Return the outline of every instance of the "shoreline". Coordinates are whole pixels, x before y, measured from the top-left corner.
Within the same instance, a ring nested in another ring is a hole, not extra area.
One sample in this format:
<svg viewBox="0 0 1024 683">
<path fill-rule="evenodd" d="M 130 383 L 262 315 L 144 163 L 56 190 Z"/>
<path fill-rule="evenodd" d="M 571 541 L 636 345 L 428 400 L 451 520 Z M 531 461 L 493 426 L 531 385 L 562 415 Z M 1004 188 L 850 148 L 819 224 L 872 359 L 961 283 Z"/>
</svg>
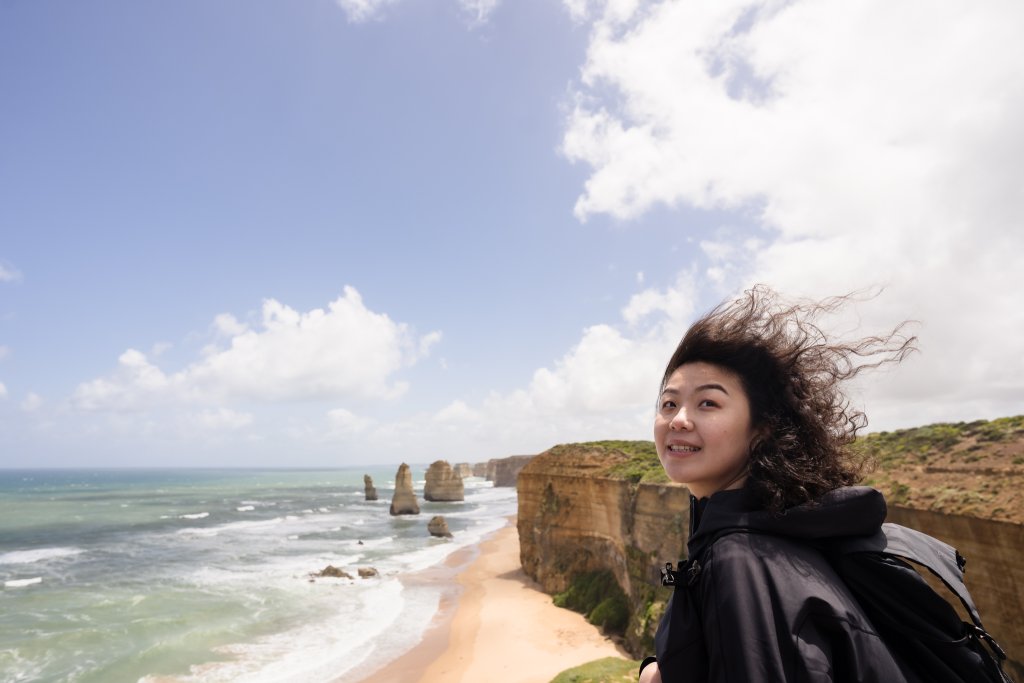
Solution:
<svg viewBox="0 0 1024 683">
<path fill-rule="evenodd" d="M 589 661 L 609 656 L 630 657 L 618 645 L 604 636 L 580 614 L 554 605 L 550 596 L 540 590 L 538 585 L 525 575 L 520 565 L 518 534 L 513 515 L 508 523 L 476 546 L 458 551 L 445 562 L 446 568 L 438 573 L 418 577 L 410 580 L 437 581 L 444 574 L 457 573 L 450 589 L 444 592 L 437 612 L 417 645 L 390 662 L 357 678 L 349 675 L 335 683 L 451 683 L 487 680 L 497 683 L 545 683 L 564 670 Z"/>
</svg>

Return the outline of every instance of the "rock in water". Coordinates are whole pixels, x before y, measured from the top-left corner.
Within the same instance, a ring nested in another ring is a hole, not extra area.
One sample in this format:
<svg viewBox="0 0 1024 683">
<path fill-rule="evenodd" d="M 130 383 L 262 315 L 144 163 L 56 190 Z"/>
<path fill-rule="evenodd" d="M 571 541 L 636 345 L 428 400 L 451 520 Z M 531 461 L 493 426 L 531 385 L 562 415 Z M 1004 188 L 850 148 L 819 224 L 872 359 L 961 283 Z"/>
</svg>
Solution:
<svg viewBox="0 0 1024 683">
<path fill-rule="evenodd" d="M 373 567 L 359 567 L 358 570 L 358 575 L 362 578 L 367 578 L 376 577 L 380 575 L 377 569 Z"/>
<path fill-rule="evenodd" d="M 319 572 L 309 575 L 312 577 L 321 577 L 340 578 L 351 579 L 354 577 L 340 569 L 333 566 L 333 565 L 329 565 Z"/>
<path fill-rule="evenodd" d="M 451 538 L 452 535 L 443 516 L 435 516 L 428 522 L 428 531 L 433 536 Z"/>
<path fill-rule="evenodd" d="M 378 500 L 377 492 L 373 484 L 372 477 L 369 475 L 364 475 L 364 481 L 365 501 L 374 501 Z"/>
<path fill-rule="evenodd" d="M 464 500 L 464 487 L 462 477 L 447 461 L 439 460 L 431 464 L 426 474 L 426 481 L 424 491 L 424 498 L 428 501 L 437 501 L 448 502 Z"/>
<path fill-rule="evenodd" d="M 402 463 L 397 471 L 395 481 L 395 489 L 390 509 L 390 515 L 420 514 L 420 509 L 413 488 L 411 471 L 407 464 Z"/>
</svg>

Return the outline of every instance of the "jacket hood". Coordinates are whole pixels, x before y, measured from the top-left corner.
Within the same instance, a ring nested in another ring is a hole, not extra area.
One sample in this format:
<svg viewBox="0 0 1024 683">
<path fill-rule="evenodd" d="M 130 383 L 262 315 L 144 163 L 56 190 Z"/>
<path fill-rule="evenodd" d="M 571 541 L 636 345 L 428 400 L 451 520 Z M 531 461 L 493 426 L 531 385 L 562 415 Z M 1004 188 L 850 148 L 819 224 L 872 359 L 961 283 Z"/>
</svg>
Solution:
<svg viewBox="0 0 1024 683">
<path fill-rule="evenodd" d="M 699 501 L 691 496 L 691 534 L 687 545 L 690 558 L 694 557 L 725 530 L 745 530 L 814 541 L 843 536 L 868 536 L 878 531 L 885 519 L 887 510 L 883 495 L 873 488 L 861 486 L 839 488 L 825 494 L 816 500 L 791 508 L 780 514 L 771 513 L 761 508 L 752 491 L 746 488 L 722 491 Z"/>
</svg>

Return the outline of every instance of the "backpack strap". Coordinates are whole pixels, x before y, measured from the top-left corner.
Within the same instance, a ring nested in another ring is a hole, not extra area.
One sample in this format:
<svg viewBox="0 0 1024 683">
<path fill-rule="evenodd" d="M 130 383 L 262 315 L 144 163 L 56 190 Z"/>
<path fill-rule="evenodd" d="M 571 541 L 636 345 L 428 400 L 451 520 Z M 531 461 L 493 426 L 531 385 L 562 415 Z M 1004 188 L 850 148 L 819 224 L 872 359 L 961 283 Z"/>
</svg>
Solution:
<svg viewBox="0 0 1024 683">
<path fill-rule="evenodd" d="M 864 552 L 889 554 L 924 567 L 941 580 L 946 587 L 957 596 L 970 616 L 974 626 L 974 635 L 984 640 L 1000 660 L 1006 660 L 1005 652 L 984 628 L 978 611 L 964 581 L 964 569 L 966 561 L 955 548 L 927 534 L 898 524 L 884 523 L 880 531 L 871 536 L 846 538 L 837 545 L 843 554 Z"/>
</svg>

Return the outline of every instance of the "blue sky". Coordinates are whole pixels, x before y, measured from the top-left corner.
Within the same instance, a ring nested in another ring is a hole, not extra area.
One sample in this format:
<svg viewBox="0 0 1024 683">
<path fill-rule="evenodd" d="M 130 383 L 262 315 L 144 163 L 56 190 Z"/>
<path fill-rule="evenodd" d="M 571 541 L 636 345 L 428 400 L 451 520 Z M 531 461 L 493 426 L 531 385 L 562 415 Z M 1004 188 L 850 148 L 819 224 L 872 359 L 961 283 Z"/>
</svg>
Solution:
<svg viewBox="0 0 1024 683">
<path fill-rule="evenodd" d="M 1017 341 L 1024 323 L 1012 284 L 1022 268 L 1024 80 L 1016 3 L 960 4 L 799 2 L 472 1 L 350 0 L 311 2 L 38 2 L 0 3 L 0 466 L 311 465 L 478 460 L 538 451 L 568 439 L 649 438 L 650 406 L 664 360 L 693 316 L 757 281 L 788 294 L 819 297 L 875 285 L 885 292 L 836 324 L 838 331 L 868 333 L 910 317 L 919 321 L 922 353 L 852 392 L 878 429 L 1024 412 L 1024 371 Z"/>
</svg>

